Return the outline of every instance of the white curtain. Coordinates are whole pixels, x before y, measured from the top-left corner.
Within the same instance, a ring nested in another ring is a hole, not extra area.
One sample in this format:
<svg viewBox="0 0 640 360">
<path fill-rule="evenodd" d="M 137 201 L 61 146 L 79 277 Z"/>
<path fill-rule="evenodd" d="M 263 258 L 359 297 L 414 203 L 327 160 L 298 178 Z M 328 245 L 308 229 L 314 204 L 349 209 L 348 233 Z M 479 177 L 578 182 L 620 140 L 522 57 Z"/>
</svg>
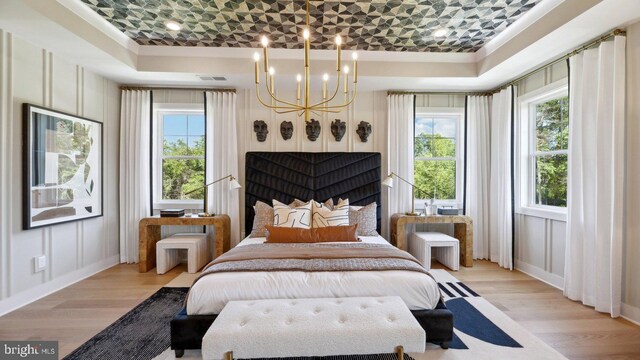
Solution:
<svg viewBox="0 0 640 360">
<path fill-rule="evenodd" d="M 490 201 L 490 154 L 491 134 L 490 123 L 492 98 L 488 96 L 468 96 L 467 101 L 467 145 L 467 160 L 466 199 L 465 206 L 466 214 L 473 219 L 474 234 L 473 251 L 474 259 L 490 259 L 489 251 L 490 247 L 489 241 L 490 219 L 489 205 Z"/>
<path fill-rule="evenodd" d="M 150 198 L 151 194 L 150 183 L 150 120 L 151 92 L 146 90 L 123 90 L 121 96 L 120 139 L 120 174 L 119 191 L 120 225 L 120 262 L 125 263 L 138 263 L 138 224 L 140 219 L 151 215 L 151 209 Z"/>
<path fill-rule="evenodd" d="M 238 156 L 236 110 L 236 94 L 232 92 L 214 92 L 207 91 L 205 95 L 206 105 L 206 132 L 207 136 L 206 147 L 206 172 L 205 183 L 212 182 L 228 175 L 238 176 Z M 231 219 L 231 242 L 232 246 L 238 243 L 240 239 L 239 218 L 239 190 L 229 190 L 229 181 L 224 180 L 209 187 L 209 212 L 217 214 L 227 214 Z"/>
<path fill-rule="evenodd" d="M 394 172 L 408 181 L 414 183 L 414 168 L 413 164 L 414 158 L 413 148 L 414 140 L 413 136 L 414 132 L 414 95 L 388 95 L 388 120 L 387 124 L 388 128 L 388 147 L 387 168 L 389 173 Z M 410 211 L 411 207 L 411 186 L 394 178 L 395 185 L 389 189 L 388 196 L 388 211 L 389 215 Z M 387 175 L 383 173 L 383 177 Z"/>
<path fill-rule="evenodd" d="M 568 188 L 567 238 L 565 256 L 565 272 L 564 295 L 573 300 L 578 300 L 589 306 L 594 306 L 597 311 L 610 313 L 613 318 L 619 316 L 621 306 L 623 226 L 623 193 L 625 126 L 625 37 L 616 37 L 613 41 L 605 42 L 595 49 L 587 50 L 570 58 L 570 86 Z"/>
<path fill-rule="evenodd" d="M 512 149 L 511 145 L 512 131 L 512 94 L 514 90 L 511 86 L 495 94 L 492 100 L 491 126 L 490 186 L 489 211 L 490 215 L 489 226 L 489 256 L 491 261 L 496 262 L 502 267 L 513 269 L 512 252 L 513 245 L 512 236 L 512 189 L 511 185 L 512 177 Z"/>
</svg>

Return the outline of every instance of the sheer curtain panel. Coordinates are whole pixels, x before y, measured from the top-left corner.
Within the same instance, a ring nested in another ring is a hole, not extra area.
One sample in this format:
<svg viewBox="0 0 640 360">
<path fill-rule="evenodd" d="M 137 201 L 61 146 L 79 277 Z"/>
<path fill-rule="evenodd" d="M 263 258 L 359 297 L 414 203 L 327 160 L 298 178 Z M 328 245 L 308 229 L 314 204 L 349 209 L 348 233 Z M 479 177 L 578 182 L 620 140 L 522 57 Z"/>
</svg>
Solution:
<svg viewBox="0 0 640 360">
<path fill-rule="evenodd" d="M 512 123 L 513 87 L 509 87 L 493 95 L 492 104 L 490 141 L 490 188 L 489 211 L 490 216 L 489 225 L 489 256 L 491 261 L 496 262 L 502 267 L 513 269 L 513 257 L 512 251 L 513 247 L 512 178 Z"/>
<path fill-rule="evenodd" d="M 467 163 L 466 191 L 466 201 L 465 206 L 466 214 L 473 219 L 474 247 L 473 251 L 474 259 L 490 259 L 489 248 L 490 214 L 489 210 L 490 198 L 490 166 L 491 134 L 490 123 L 492 98 L 488 96 L 468 96 L 467 101 Z"/>
<path fill-rule="evenodd" d="M 414 181 L 414 111 L 414 95 L 388 95 L 388 143 L 388 147 L 387 168 L 389 173 L 393 172 L 413 183 Z M 389 216 L 395 213 L 403 213 L 411 210 L 411 186 L 400 181 L 395 181 L 395 185 L 388 189 L 388 212 Z"/>
<path fill-rule="evenodd" d="M 151 194 L 150 181 L 150 164 L 151 92 L 147 90 L 123 90 L 121 96 L 120 139 L 119 211 L 120 215 L 120 262 L 125 263 L 138 263 L 138 224 L 140 219 L 151 215 L 151 209 L 150 198 Z"/>
<path fill-rule="evenodd" d="M 206 111 L 206 170 L 205 183 L 211 182 L 228 175 L 238 176 L 238 156 L 236 110 L 236 94 L 232 92 L 219 92 L 205 91 Z M 231 219 L 231 241 L 232 247 L 240 241 L 239 217 L 239 191 L 235 190 L 229 191 L 229 181 L 224 180 L 209 187 L 209 212 L 217 214 L 227 214 Z"/>
<path fill-rule="evenodd" d="M 565 256 L 565 274 L 564 293 L 569 299 L 580 301 L 600 312 L 610 313 L 613 318 L 619 316 L 621 307 L 623 224 L 623 205 L 625 130 L 625 37 L 617 36 L 614 40 L 602 43 L 598 48 L 587 50 L 570 58 L 570 86 L 568 186 L 567 238 Z"/>
</svg>

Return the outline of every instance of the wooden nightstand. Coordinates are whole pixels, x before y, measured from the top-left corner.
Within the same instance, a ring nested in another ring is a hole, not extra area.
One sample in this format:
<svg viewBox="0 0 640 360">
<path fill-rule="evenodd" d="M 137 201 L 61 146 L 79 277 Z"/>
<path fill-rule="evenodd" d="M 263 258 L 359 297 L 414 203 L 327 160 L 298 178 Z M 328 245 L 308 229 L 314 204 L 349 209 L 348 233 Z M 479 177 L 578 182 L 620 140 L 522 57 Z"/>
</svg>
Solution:
<svg viewBox="0 0 640 360">
<path fill-rule="evenodd" d="M 194 225 L 211 226 L 215 226 L 215 257 L 219 256 L 230 249 L 230 217 L 227 215 L 218 215 L 210 217 L 166 217 L 154 216 L 141 219 L 139 223 L 139 272 L 146 272 L 152 269 L 156 266 L 156 243 L 160 240 L 161 234 L 161 226 L 166 225 L 184 225 L 189 226 Z"/>
<path fill-rule="evenodd" d="M 416 224 L 443 223 L 454 224 L 454 237 L 459 240 L 460 258 L 460 264 L 466 267 L 473 267 L 473 221 L 469 216 L 461 215 L 443 215 L 421 216 L 410 216 L 402 214 L 393 214 L 391 218 L 390 231 L 391 243 L 402 250 L 406 250 L 406 234 L 404 230 L 406 224 Z"/>
</svg>

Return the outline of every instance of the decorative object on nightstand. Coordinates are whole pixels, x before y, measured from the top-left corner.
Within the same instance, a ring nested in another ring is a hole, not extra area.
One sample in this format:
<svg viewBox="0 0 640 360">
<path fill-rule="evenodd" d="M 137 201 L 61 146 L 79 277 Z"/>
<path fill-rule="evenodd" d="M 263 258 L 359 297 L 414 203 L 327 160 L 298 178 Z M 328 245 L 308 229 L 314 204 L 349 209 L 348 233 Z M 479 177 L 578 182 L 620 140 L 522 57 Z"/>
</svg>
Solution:
<svg viewBox="0 0 640 360">
<path fill-rule="evenodd" d="M 183 209 L 162 209 L 164 210 L 160 210 L 160 216 L 163 217 L 181 217 L 185 215 L 185 210 Z"/>
<path fill-rule="evenodd" d="M 414 184 L 410 182 L 396 174 L 397 173 L 392 172 L 383 180 L 382 184 L 392 189 L 394 184 L 393 180 L 393 176 L 394 176 L 411 186 L 412 191 L 411 194 L 411 211 L 405 213 L 405 215 L 412 216 L 420 216 L 415 210 L 415 188 L 423 192 L 425 191 L 421 189 Z"/>
<path fill-rule="evenodd" d="M 216 214 L 208 214 L 208 187 L 225 179 L 229 179 L 229 191 L 238 189 L 242 187 L 238 182 L 234 176 L 231 174 L 214 181 L 207 184 L 203 186 L 190 191 L 184 194 L 186 195 L 190 194 L 201 189 L 204 189 L 204 212 L 197 215 L 200 217 L 210 217 Z"/>
</svg>

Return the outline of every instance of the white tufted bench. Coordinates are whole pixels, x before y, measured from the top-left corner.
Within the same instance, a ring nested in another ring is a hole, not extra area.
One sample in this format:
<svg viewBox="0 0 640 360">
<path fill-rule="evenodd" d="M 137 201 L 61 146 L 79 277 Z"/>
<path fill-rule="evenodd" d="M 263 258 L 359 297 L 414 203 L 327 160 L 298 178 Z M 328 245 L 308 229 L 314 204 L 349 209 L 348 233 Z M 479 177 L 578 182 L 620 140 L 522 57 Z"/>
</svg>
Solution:
<svg viewBox="0 0 640 360">
<path fill-rule="evenodd" d="M 178 250 L 183 249 L 187 250 L 188 273 L 194 273 L 206 265 L 209 259 L 206 234 L 202 233 L 180 233 L 161 240 L 156 243 L 156 251 L 157 273 L 164 274 L 179 264 L 180 260 Z"/>
<path fill-rule="evenodd" d="M 455 271 L 459 270 L 460 255 L 459 254 L 459 242 L 456 238 L 437 232 L 416 232 L 409 237 L 408 251 L 421 262 L 424 267 L 429 271 L 431 264 L 431 259 L 432 255 L 442 264 Z"/>
<path fill-rule="evenodd" d="M 315 299 L 283 299 L 248 301 L 230 301 L 224 308 L 204 336 L 202 343 L 202 359 L 255 358 L 325 356 L 392 353 L 397 351 L 399 356 L 404 352 L 425 352 L 426 333 L 399 296 L 388 297 L 333 298 Z"/>
</svg>

